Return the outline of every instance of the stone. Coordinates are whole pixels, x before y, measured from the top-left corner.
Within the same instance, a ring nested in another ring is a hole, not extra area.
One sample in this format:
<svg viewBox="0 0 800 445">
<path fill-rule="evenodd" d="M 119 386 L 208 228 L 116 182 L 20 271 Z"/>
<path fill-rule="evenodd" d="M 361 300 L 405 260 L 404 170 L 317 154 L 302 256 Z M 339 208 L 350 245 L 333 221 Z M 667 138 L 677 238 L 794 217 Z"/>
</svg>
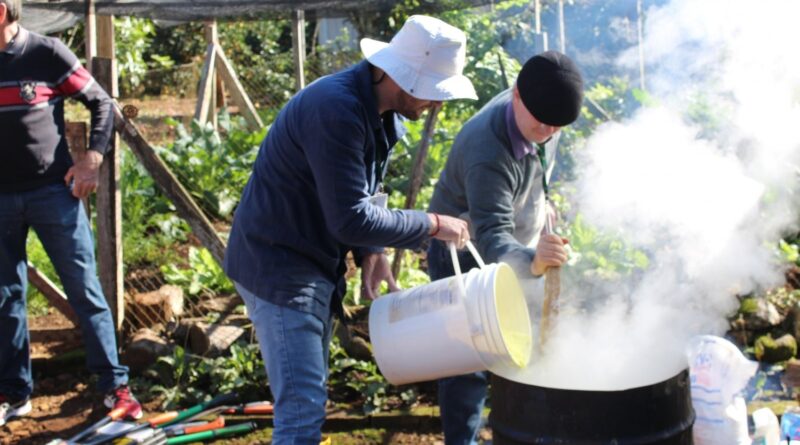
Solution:
<svg viewBox="0 0 800 445">
<path fill-rule="evenodd" d="M 130 367 L 133 372 L 138 373 L 143 371 L 155 362 L 159 357 L 171 354 L 171 346 L 155 332 L 146 328 L 142 328 L 132 335 L 123 355 L 122 356 L 122 362 L 126 365 Z"/>
<path fill-rule="evenodd" d="M 740 311 L 742 312 L 745 323 L 748 330 L 763 330 L 779 325 L 784 321 L 785 317 L 780 314 L 775 305 L 763 298 L 747 298 L 742 301 Z"/>
<path fill-rule="evenodd" d="M 200 355 L 218 355 L 229 348 L 244 332 L 243 328 L 236 326 L 213 324 L 201 322 L 197 322 L 191 326 L 188 333 L 190 350 L 194 353 Z"/>
</svg>

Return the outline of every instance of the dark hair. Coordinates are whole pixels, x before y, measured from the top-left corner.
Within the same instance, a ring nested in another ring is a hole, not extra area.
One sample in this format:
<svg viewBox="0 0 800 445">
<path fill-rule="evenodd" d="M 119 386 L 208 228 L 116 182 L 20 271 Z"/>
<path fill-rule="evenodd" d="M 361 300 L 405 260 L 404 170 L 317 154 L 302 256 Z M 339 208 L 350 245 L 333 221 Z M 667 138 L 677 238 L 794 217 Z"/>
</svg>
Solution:
<svg viewBox="0 0 800 445">
<path fill-rule="evenodd" d="M 0 0 L 0 3 L 6 5 L 7 11 L 7 15 L 9 23 L 15 22 L 20 19 L 22 7 L 21 0 Z"/>
</svg>

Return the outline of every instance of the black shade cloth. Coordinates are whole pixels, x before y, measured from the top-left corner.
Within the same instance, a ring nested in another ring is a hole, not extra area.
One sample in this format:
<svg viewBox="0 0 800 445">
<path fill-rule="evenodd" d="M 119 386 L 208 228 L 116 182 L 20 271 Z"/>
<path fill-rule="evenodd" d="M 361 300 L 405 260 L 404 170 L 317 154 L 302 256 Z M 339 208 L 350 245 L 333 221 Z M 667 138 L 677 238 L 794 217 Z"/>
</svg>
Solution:
<svg viewBox="0 0 800 445">
<path fill-rule="evenodd" d="M 96 14 L 134 17 L 173 21 L 200 21 L 215 20 L 288 18 L 292 11 L 300 9 L 305 11 L 306 19 L 318 17 L 341 17 L 357 11 L 363 13 L 389 11 L 395 6 L 396 0 L 184 0 L 103 0 L 95 2 Z M 23 1 L 23 14 L 22 23 L 26 28 L 42 33 L 49 33 L 63 30 L 72 26 L 84 16 L 86 7 L 85 1 L 81 0 L 47 2 L 37 1 Z M 430 13 L 488 5 L 493 0 L 421 0 L 417 13 Z"/>
<path fill-rule="evenodd" d="M 29 4 L 23 3 L 23 15 L 20 21 L 25 28 L 41 34 L 48 34 L 64 30 L 73 26 L 82 19 L 82 15 L 78 15 L 70 12 L 42 10 L 44 11 L 29 9 Z"/>
</svg>

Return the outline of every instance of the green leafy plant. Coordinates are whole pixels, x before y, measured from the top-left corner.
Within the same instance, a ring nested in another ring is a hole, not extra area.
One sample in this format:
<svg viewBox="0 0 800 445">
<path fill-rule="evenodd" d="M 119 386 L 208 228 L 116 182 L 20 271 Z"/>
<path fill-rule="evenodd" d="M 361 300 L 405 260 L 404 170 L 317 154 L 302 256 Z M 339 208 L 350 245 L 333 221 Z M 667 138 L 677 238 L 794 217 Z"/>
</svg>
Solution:
<svg viewBox="0 0 800 445">
<path fill-rule="evenodd" d="M 330 357 L 330 365 L 328 385 L 332 401 L 337 402 L 345 402 L 360 406 L 361 411 L 365 414 L 371 414 L 389 409 L 413 405 L 417 400 L 416 389 L 406 389 L 402 390 L 389 384 L 380 373 L 374 361 L 359 360 L 349 357 L 340 344 L 338 338 L 334 338 L 331 344 Z"/>
<path fill-rule="evenodd" d="M 257 345 L 239 342 L 232 344 L 227 355 L 215 358 L 207 358 L 189 354 L 180 346 L 176 347 L 172 355 L 160 357 L 156 363 L 147 371 L 145 378 L 149 382 L 149 396 L 162 398 L 162 408 L 173 409 L 177 407 L 191 405 L 208 400 L 220 394 L 235 392 L 240 395 L 242 402 L 268 399 L 270 397 L 264 365 Z"/>
<path fill-rule="evenodd" d="M 172 247 L 176 243 L 184 242 L 189 231 L 188 224 L 175 215 L 173 206 L 156 188 L 154 181 L 128 150 L 122 150 L 121 155 L 121 185 L 122 201 L 126 204 L 122 206 L 123 218 L 123 253 L 126 266 L 159 265 L 175 261 L 177 257 Z"/>
<path fill-rule="evenodd" d="M 150 20 L 131 17 L 115 18 L 115 32 L 118 38 L 116 40 L 117 64 L 122 82 L 123 89 L 128 91 L 138 86 L 141 82 L 147 70 L 147 64 L 144 57 L 144 53 L 149 46 L 155 27 Z"/>
<path fill-rule="evenodd" d="M 270 107 L 283 105 L 291 96 L 294 91 L 294 67 L 289 36 L 290 24 L 289 20 L 263 20 L 259 21 L 249 21 L 222 23 L 219 29 L 221 43 L 226 54 L 235 68 L 240 81 L 245 85 L 254 103 L 259 107 L 264 106 Z"/>
<path fill-rule="evenodd" d="M 570 240 L 570 246 L 572 250 L 570 271 L 581 274 L 591 273 L 603 278 L 612 278 L 622 275 L 627 275 L 636 270 L 641 270 L 647 268 L 649 264 L 649 259 L 645 253 L 627 245 L 621 236 L 603 232 L 587 224 L 580 213 L 564 228 L 563 235 Z"/>
<path fill-rule="evenodd" d="M 190 247 L 189 250 L 187 267 L 181 268 L 173 264 L 167 264 L 161 267 L 162 274 L 167 282 L 181 287 L 190 295 L 197 295 L 203 292 L 232 294 L 235 290 L 233 285 L 219 265 L 207 249 Z"/>
<path fill-rule="evenodd" d="M 60 288 L 61 286 L 60 280 L 49 258 L 36 234 L 31 231 L 28 236 L 26 244 L 26 248 L 28 259 L 37 269 L 51 280 Z M 38 316 L 47 315 L 50 306 L 45 296 L 40 293 L 36 288 L 29 283 L 27 290 L 27 311 L 29 316 Z"/>
<path fill-rule="evenodd" d="M 174 66 L 174 61 L 167 55 L 154 54 L 152 50 L 153 40 L 156 34 L 156 28 L 152 20 L 126 16 L 114 19 L 116 38 L 117 67 L 119 71 L 120 85 L 123 95 L 127 95 L 139 90 L 150 68 L 168 68 Z"/>
<path fill-rule="evenodd" d="M 197 200 L 202 207 L 213 216 L 224 219 L 230 216 L 248 179 L 259 145 L 267 129 L 253 133 L 241 129 L 244 124 L 240 119 L 232 119 L 228 113 L 224 111 L 220 115 L 220 127 L 225 133 L 224 138 L 209 124 L 203 125 L 194 120 L 188 130 L 176 121 L 168 120 L 176 128 L 176 141 L 166 148 L 157 148 L 158 152 L 170 166 L 182 183 Z"/>
<path fill-rule="evenodd" d="M 786 240 L 780 239 L 778 247 L 780 257 L 786 262 L 800 267 L 800 247 L 795 243 L 787 242 Z"/>
</svg>

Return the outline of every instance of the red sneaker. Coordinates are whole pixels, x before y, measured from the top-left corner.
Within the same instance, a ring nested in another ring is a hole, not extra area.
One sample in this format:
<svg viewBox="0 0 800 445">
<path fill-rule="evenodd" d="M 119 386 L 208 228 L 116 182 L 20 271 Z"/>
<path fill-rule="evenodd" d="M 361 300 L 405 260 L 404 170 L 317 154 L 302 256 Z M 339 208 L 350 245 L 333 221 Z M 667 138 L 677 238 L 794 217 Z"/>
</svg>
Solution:
<svg viewBox="0 0 800 445">
<path fill-rule="evenodd" d="M 10 419 L 23 416 L 27 414 L 33 409 L 29 398 L 26 398 L 20 401 L 15 402 L 10 400 L 4 395 L 0 394 L 0 426 L 4 425 Z"/>
<path fill-rule="evenodd" d="M 104 405 L 110 409 L 125 409 L 128 414 L 127 417 L 139 420 L 143 414 L 141 405 L 133 395 L 127 385 L 122 385 L 107 394 L 104 400 Z"/>
</svg>

